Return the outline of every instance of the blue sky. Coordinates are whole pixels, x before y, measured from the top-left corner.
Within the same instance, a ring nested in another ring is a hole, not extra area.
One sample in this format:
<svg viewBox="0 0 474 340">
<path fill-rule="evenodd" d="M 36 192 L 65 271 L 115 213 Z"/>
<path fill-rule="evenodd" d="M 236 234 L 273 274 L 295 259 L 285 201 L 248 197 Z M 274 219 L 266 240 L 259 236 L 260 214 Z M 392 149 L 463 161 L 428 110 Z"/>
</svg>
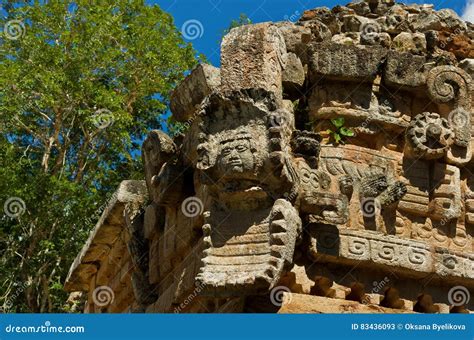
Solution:
<svg viewBox="0 0 474 340">
<path fill-rule="evenodd" d="M 296 20 L 305 10 L 323 6 L 331 8 L 339 4 L 342 5 L 347 4 L 350 0 L 149 0 L 148 3 L 155 3 L 174 17 L 176 26 L 180 29 L 186 22 L 194 23 L 199 32 L 196 37 L 192 36 L 188 41 L 192 42 L 196 50 L 205 55 L 213 65 L 219 66 L 219 43 L 223 30 L 228 27 L 232 19 L 237 19 L 241 13 L 245 13 L 253 23 L 271 21 Z M 436 9 L 450 8 L 461 14 L 466 6 L 466 0 L 408 0 L 404 3 L 433 3 Z"/>
</svg>

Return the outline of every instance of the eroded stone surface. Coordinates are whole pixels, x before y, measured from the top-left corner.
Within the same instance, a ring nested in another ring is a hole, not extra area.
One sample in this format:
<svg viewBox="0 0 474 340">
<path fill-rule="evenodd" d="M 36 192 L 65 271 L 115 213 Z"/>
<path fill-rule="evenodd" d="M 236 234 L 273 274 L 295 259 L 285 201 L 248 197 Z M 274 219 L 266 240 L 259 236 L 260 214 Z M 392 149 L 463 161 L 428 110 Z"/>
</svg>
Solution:
<svg viewBox="0 0 474 340">
<path fill-rule="evenodd" d="M 472 152 L 473 141 L 472 28 L 449 10 L 434 11 L 433 6 L 397 4 L 393 1 L 374 0 L 306 11 L 298 22 L 264 23 L 235 28 L 223 39 L 221 69 L 201 65 L 174 91 L 171 104 L 175 119 L 187 122 L 186 129 L 175 139 L 159 131 L 152 131 L 144 142 L 143 153 L 146 183 L 150 201 L 145 209 L 131 209 L 126 220 L 112 206 L 101 220 L 101 231 L 89 241 L 71 272 L 67 288 L 90 290 L 99 283 L 110 283 L 120 300 L 108 310 L 119 310 L 128 302 L 127 294 L 135 297 L 131 310 L 153 312 L 450 312 L 466 311 L 473 308 L 473 301 L 454 307 L 447 297 L 452 285 L 474 289 L 474 184 Z M 271 297 L 282 287 L 295 298 L 278 304 Z M 106 255 L 127 248 L 127 256 L 112 255 L 117 262 L 103 262 Z M 95 311 L 89 295 L 85 311 Z M 119 278 L 109 275 L 118 271 Z"/>
<path fill-rule="evenodd" d="M 205 97 L 217 89 L 221 85 L 220 70 L 212 65 L 204 64 L 199 64 L 188 76 L 173 92 L 171 97 L 170 106 L 174 120 L 183 122 L 188 120 L 195 112 Z"/>
</svg>

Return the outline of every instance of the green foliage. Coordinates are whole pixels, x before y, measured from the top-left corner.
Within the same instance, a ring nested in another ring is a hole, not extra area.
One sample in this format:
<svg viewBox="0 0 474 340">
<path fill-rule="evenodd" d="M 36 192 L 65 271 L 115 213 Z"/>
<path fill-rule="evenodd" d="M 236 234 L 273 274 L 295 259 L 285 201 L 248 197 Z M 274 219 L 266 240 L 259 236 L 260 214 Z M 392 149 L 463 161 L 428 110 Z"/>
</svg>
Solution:
<svg viewBox="0 0 474 340">
<path fill-rule="evenodd" d="M 337 118 L 331 119 L 331 122 L 335 129 L 328 129 L 327 132 L 331 136 L 333 141 L 337 144 L 344 144 L 344 139 L 348 137 L 352 137 L 356 135 L 355 134 L 354 131 L 350 128 L 344 127 L 345 120 L 342 116 Z"/>
<path fill-rule="evenodd" d="M 221 39 L 227 34 L 234 28 L 239 27 L 245 25 L 252 24 L 252 22 L 245 13 L 241 13 L 238 19 L 233 19 L 230 24 L 228 28 L 223 31 Z"/>
<path fill-rule="evenodd" d="M 184 42 L 171 17 L 157 6 L 149 6 L 139 0 L 120 0 L 112 2 L 73 1 L 9 2 L 6 17 L 0 18 L 0 28 L 16 20 L 25 28 L 15 40 L 3 33 L 0 37 L 0 206 L 11 197 L 21 198 L 25 202 L 26 211 L 15 219 L 4 214 L 0 219 L 0 306 L 11 312 L 62 312 L 66 296 L 62 288 L 67 271 L 101 212 L 103 204 L 121 180 L 142 178 L 139 148 L 147 130 L 161 127 L 164 122 L 162 115 L 167 109 L 170 92 L 184 76 L 185 72 L 197 64 L 196 54 L 191 45 Z"/>
</svg>

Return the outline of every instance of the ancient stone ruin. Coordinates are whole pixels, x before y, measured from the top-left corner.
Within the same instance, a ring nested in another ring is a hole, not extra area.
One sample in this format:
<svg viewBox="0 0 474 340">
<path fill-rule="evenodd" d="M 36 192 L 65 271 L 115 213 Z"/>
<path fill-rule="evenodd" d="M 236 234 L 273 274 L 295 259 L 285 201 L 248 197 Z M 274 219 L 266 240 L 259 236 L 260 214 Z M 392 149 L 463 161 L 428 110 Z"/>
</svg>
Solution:
<svg viewBox="0 0 474 340">
<path fill-rule="evenodd" d="M 84 312 L 219 312 L 263 312 L 454 313 L 474 311 L 474 267 L 474 206 L 473 113 L 474 26 L 461 20 L 452 10 L 435 11 L 430 5 L 406 5 L 387 0 L 368 0 L 328 9 L 307 10 L 297 22 L 257 23 L 232 29 L 222 40 L 220 68 L 201 64 L 174 91 L 170 107 L 180 128 L 170 134 L 152 130 L 142 146 L 146 181 L 124 181 L 109 202 L 88 241 L 74 263 L 66 283 L 73 309 L 82 308 L 77 301 L 85 301 Z"/>
</svg>

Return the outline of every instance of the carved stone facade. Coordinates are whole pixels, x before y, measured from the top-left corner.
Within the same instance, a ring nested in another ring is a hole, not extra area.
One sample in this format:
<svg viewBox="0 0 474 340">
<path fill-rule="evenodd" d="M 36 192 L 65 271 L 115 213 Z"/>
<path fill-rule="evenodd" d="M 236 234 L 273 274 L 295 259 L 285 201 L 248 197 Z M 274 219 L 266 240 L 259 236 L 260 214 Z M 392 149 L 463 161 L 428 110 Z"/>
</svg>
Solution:
<svg viewBox="0 0 474 340">
<path fill-rule="evenodd" d="M 112 281 L 102 280 L 101 270 L 116 275 L 124 268 L 102 269 L 116 247 L 127 247 L 130 267 L 122 288 L 112 288 L 115 298 L 126 290 L 130 293 L 127 308 L 118 308 L 116 301 L 105 306 L 103 311 L 190 312 L 468 312 L 474 310 L 474 244 L 474 162 L 472 154 L 474 143 L 472 59 L 473 25 L 462 21 L 450 10 L 435 11 L 428 5 L 402 5 L 389 0 L 368 0 L 341 6 L 306 11 L 298 22 L 257 23 L 232 29 L 221 44 L 221 69 L 206 65 L 198 66 L 173 93 L 171 105 L 175 118 L 184 129 L 171 136 L 161 131 L 152 131 L 142 145 L 147 192 L 123 205 L 118 215 L 124 236 L 117 245 L 105 242 L 106 252 L 91 254 L 91 247 L 101 244 L 94 233 L 72 269 L 65 287 L 71 291 L 90 291 L 85 311 L 98 311 L 91 296 L 101 284 L 110 287 Z M 102 230 L 111 215 L 108 208 L 96 229 Z"/>
</svg>

